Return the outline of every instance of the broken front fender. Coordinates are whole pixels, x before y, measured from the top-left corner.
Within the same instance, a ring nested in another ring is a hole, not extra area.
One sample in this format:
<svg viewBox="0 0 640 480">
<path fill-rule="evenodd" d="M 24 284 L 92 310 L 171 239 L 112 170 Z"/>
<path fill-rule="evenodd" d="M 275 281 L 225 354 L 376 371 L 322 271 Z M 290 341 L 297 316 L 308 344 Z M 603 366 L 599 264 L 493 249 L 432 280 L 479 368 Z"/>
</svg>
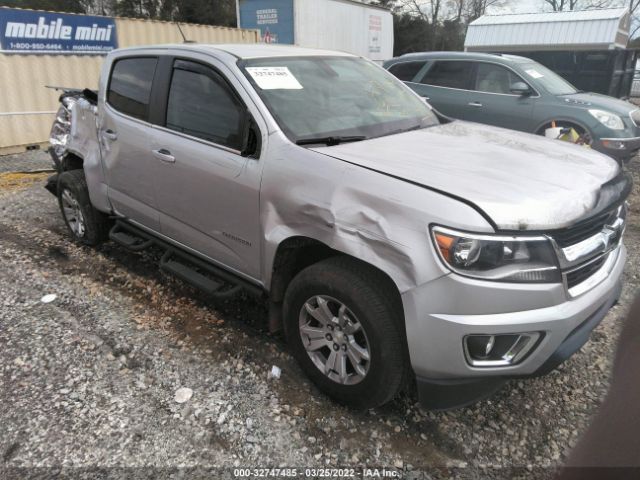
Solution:
<svg viewBox="0 0 640 480">
<path fill-rule="evenodd" d="M 279 245 L 290 237 L 305 237 L 318 241 L 335 250 L 359 259 L 385 272 L 402 292 L 448 273 L 436 257 L 428 231 L 430 224 L 437 223 L 460 229 L 491 233 L 493 229 L 486 219 L 469 205 L 416 184 L 293 145 L 273 134 L 266 157 L 261 192 L 261 221 L 265 239 L 263 274 L 267 286 L 271 284 L 273 261 Z"/>
</svg>

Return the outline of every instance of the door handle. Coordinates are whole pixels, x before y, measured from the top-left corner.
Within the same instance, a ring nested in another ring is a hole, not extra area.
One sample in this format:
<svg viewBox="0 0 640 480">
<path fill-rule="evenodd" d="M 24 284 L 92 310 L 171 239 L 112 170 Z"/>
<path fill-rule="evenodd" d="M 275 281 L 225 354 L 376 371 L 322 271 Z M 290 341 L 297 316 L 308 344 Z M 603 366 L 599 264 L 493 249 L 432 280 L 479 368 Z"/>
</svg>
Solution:
<svg viewBox="0 0 640 480">
<path fill-rule="evenodd" d="M 163 149 L 153 150 L 152 153 L 153 153 L 155 157 L 164 162 L 169 163 L 175 163 L 175 158 L 171 153 L 171 152 L 166 149 L 162 148 Z"/>
<path fill-rule="evenodd" d="M 113 141 L 117 140 L 117 133 L 110 129 L 106 129 L 108 130 L 104 130 L 103 134 L 105 138 L 109 139 L 109 140 Z"/>
<path fill-rule="evenodd" d="M 467 105 L 478 108 L 482 108 L 483 106 L 483 104 L 478 102 L 471 102 Z"/>
</svg>

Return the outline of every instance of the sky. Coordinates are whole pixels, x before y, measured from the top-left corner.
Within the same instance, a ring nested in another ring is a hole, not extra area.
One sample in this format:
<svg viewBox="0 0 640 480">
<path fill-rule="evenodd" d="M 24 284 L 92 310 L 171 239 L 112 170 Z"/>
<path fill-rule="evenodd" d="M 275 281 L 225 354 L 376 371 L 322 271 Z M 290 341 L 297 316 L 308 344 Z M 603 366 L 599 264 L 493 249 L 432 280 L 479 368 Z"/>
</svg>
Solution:
<svg viewBox="0 0 640 480">
<path fill-rule="evenodd" d="M 508 6 L 500 8 L 495 9 L 491 13 L 528 13 L 540 11 L 543 6 L 543 0 L 511 0 L 508 5 Z"/>
<path fill-rule="evenodd" d="M 498 14 L 503 13 L 526 13 L 539 12 L 546 8 L 544 0 L 510 0 L 505 7 L 491 9 L 493 10 L 488 13 Z M 625 5 L 629 2 L 620 0 L 620 3 Z"/>
</svg>

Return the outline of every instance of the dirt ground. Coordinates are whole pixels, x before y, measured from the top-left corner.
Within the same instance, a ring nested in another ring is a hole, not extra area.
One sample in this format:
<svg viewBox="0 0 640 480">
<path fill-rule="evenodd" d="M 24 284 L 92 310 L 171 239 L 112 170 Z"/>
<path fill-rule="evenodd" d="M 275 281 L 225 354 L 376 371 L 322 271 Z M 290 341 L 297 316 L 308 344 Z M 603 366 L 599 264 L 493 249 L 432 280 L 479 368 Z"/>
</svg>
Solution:
<svg viewBox="0 0 640 480">
<path fill-rule="evenodd" d="M 580 352 L 547 377 L 513 381 L 489 399 L 467 408 L 443 413 L 422 411 L 413 394 L 405 394 L 384 408 L 359 412 L 341 407 L 319 393 L 307 380 L 288 353 L 282 338 L 265 333 L 266 307 L 260 302 L 244 296 L 224 302 L 214 303 L 192 288 L 157 271 L 158 253 L 132 254 L 109 242 L 97 249 L 75 246 L 66 231 L 55 198 L 43 188 L 46 173 L 14 173 L 40 170 L 51 165 L 44 151 L 0 158 L 0 454 L 0 470 L 5 476 L 96 476 L 96 467 L 106 476 L 174 477 L 233 478 L 233 468 L 274 467 L 379 467 L 401 472 L 405 478 L 549 478 L 585 429 L 606 393 L 616 341 L 628 306 L 640 289 L 640 194 L 640 162 L 637 158 L 628 166 L 636 179 L 625 240 L 629 254 L 622 297 Z M 184 386 L 192 391 L 191 399 L 178 404 L 175 392 Z M 280 379 L 268 378 L 273 365 L 283 369 Z M 40 301 L 47 293 L 57 296 L 50 304 Z"/>
</svg>

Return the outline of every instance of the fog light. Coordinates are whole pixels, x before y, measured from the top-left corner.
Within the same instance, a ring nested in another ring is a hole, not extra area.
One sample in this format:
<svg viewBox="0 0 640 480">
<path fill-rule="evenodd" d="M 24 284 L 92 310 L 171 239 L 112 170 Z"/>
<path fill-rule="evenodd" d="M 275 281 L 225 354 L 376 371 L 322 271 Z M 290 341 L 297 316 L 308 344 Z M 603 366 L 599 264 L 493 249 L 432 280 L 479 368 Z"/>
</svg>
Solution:
<svg viewBox="0 0 640 480">
<path fill-rule="evenodd" d="M 488 359 L 495 344 L 495 336 L 491 335 L 474 335 L 467 338 L 467 346 L 470 358 L 481 360 Z"/>
<path fill-rule="evenodd" d="M 508 366 L 516 364 L 524 358 L 536 344 L 540 337 L 540 333 L 536 332 L 532 333 L 505 334 L 497 335 L 470 335 L 465 337 L 463 341 L 463 346 L 467 362 L 474 367 L 495 367 Z"/>
<path fill-rule="evenodd" d="M 602 145 L 606 148 L 608 148 L 616 150 L 625 150 L 626 146 L 625 142 L 621 141 L 611 140 L 603 140 Z"/>
</svg>

